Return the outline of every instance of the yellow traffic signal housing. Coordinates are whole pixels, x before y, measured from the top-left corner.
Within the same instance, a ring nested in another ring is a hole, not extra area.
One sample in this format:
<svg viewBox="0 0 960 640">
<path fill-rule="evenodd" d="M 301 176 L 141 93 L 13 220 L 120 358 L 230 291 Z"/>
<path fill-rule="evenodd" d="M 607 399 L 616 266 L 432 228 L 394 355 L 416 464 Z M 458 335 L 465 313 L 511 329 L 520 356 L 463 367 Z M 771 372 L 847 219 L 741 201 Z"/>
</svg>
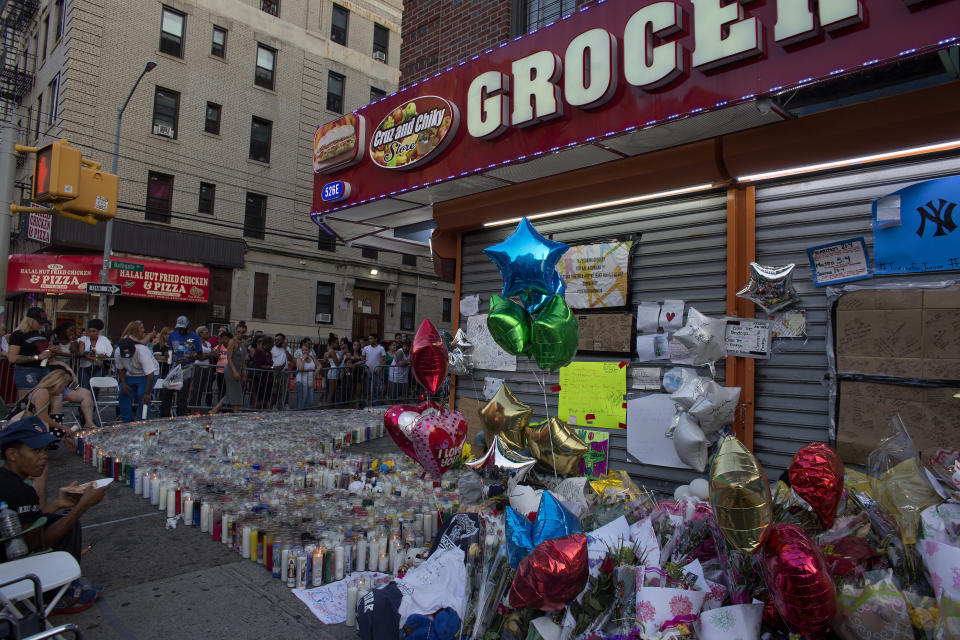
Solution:
<svg viewBox="0 0 960 640">
<path fill-rule="evenodd" d="M 119 176 L 84 166 L 80 168 L 79 191 L 75 199 L 62 203 L 62 210 L 80 216 L 91 216 L 101 221 L 115 217 L 116 213 L 118 192 Z"/>
<path fill-rule="evenodd" d="M 65 140 L 58 140 L 36 151 L 34 173 L 33 201 L 38 203 L 57 202 L 75 199 L 78 195 L 82 158 L 80 150 L 70 147 Z"/>
</svg>

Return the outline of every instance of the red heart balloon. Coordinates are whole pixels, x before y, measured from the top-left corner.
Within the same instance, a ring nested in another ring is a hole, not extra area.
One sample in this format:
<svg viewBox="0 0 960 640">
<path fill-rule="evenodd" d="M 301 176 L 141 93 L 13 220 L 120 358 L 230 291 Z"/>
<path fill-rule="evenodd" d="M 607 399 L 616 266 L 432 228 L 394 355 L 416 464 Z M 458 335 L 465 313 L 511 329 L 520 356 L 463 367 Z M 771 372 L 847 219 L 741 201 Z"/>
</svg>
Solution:
<svg viewBox="0 0 960 640">
<path fill-rule="evenodd" d="M 813 443 L 803 447 L 796 452 L 788 471 L 789 480 L 794 491 L 810 505 L 818 516 L 824 528 L 828 529 L 832 526 L 843 491 L 844 481 L 844 466 L 836 452 L 824 443 Z"/>
<path fill-rule="evenodd" d="M 414 406 L 397 404 L 390 408 L 384 416 L 384 425 L 387 432 L 400 449 L 410 457 L 416 459 L 411 438 L 415 423 L 425 412 L 432 413 L 439 413 L 441 409 L 440 405 L 431 401 L 427 401 Z"/>
<path fill-rule="evenodd" d="M 413 340 L 410 357 L 410 367 L 413 372 L 415 379 L 431 393 L 436 393 L 446 377 L 448 362 L 448 353 L 444 342 L 438 331 L 428 319 L 424 319 L 419 328 Z"/>
<path fill-rule="evenodd" d="M 442 410 L 438 413 L 430 413 L 419 418 L 414 425 L 411 439 L 415 458 L 428 473 L 438 479 L 456 462 L 460 455 L 467 430 L 466 420 L 459 411 Z"/>
<path fill-rule="evenodd" d="M 762 566 L 772 600 L 785 622 L 795 630 L 811 638 L 821 638 L 830 627 L 836 611 L 835 587 L 822 552 L 798 526 L 780 523 L 771 526 L 763 547 Z"/>
</svg>

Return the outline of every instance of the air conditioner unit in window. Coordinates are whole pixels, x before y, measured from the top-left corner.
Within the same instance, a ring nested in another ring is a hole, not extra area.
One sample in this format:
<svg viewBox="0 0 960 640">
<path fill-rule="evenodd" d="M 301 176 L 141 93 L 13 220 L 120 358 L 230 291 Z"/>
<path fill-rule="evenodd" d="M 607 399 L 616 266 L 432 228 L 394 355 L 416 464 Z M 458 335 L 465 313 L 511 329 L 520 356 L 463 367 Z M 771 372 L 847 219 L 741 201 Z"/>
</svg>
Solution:
<svg viewBox="0 0 960 640">
<path fill-rule="evenodd" d="M 155 134 L 172 138 L 174 137 L 174 132 L 173 128 L 167 125 L 154 125 L 153 133 Z"/>
<path fill-rule="evenodd" d="M 379 61 L 382 62 L 386 62 L 386 55 L 384 52 L 380 51 L 374 51 L 372 55 L 374 59 Z"/>
<path fill-rule="evenodd" d="M 316 315 L 316 323 L 328 323 L 332 322 L 332 314 L 326 313 L 320 313 Z"/>
</svg>

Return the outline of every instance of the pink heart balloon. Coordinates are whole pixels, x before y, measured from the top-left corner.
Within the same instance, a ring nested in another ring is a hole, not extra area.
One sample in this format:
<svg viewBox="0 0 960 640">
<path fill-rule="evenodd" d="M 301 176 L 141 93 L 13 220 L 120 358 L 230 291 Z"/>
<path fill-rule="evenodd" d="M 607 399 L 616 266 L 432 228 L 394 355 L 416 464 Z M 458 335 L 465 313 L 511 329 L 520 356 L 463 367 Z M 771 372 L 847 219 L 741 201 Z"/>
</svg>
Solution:
<svg viewBox="0 0 960 640">
<path fill-rule="evenodd" d="M 467 422 L 459 411 L 441 410 L 439 414 L 427 414 L 418 419 L 413 428 L 412 440 L 414 457 L 432 477 L 438 479 L 456 462 L 460 455 L 467 431 Z"/>
<path fill-rule="evenodd" d="M 413 448 L 412 437 L 414 426 L 417 420 L 426 414 L 437 413 L 441 411 L 440 405 L 431 401 L 427 401 L 414 406 L 398 404 L 390 408 L 384 417 L 384 425 L 387 432 L 400 449 L 416 461 L 417 457 Z"/>
</svg>

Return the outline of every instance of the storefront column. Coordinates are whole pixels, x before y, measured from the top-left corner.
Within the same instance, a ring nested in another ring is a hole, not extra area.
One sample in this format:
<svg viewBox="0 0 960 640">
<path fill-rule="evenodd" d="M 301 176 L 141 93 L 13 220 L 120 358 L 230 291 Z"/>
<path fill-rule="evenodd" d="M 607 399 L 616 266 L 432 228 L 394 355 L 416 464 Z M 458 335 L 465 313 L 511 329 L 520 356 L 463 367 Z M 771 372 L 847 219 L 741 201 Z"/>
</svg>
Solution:
<svg viewBox="0 0 960 640">
<path fill-rule="evenodd" d="M 453 318 L 453 333 L 455 336 L 460 326 L 459 321 L 460 317 L 459 308 L 459 303 L 461 296 L 462 254 L 462 247 L 463 237 L 462 232 L 457 232 L 456 238 L 455 271 L 455 285 L 452 314 Z M 454 411 L 456 402 L 456 386 L 457 376 L 450 376 L 449 409 Z"/>
<path fill-rule="evenodd" d="M 749 278 L 749 263 L 755 260 L 756 250 L 755 225 L 755 187 L 751 186 L 744 188 L 732 187 L 727 190 L 727 244 L 726 315 L 743 318 L 754 318 L 754 305 L 751 301 L 736 297 L 736 293 Z M 726 386 L 741 387 L 740 403 L 735 414 L 734 433 L 749 449 L 753 450 L 754 404 L 755 393 L 754 382 L 754 360 L 750 358 L 727 357 L 726 362 Z"/>
</svg>

